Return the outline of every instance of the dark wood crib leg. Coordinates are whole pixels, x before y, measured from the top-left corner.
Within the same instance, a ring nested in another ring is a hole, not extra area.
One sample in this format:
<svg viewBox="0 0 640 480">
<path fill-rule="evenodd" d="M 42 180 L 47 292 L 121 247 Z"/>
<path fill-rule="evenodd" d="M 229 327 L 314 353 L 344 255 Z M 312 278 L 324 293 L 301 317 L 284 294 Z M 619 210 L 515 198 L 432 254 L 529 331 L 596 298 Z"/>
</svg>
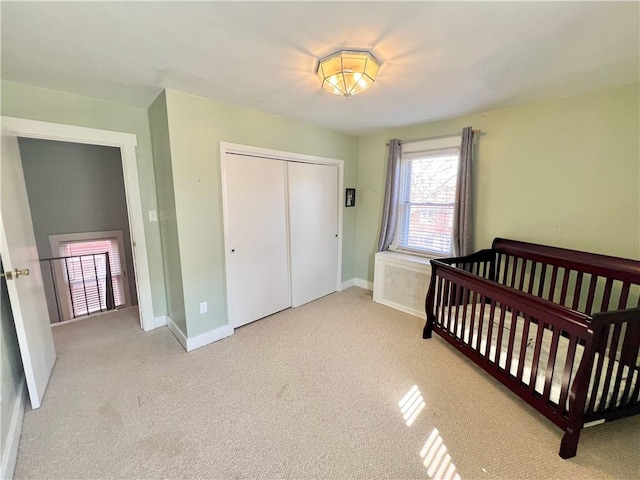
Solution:
<svg viewBox="0 0 640 480">
<path fill-rule="evenodd" d="M 435 321 L 435 317 L 434 313 L 435 309 L 435 300 L 436 278 L 436 272 L 432 271 L 429 288 L 426 296 L 425 303 L 426 322 L 425 326 L 423 330 L 423 339 L 430 339 L 432 336 L 433 325 Z"/>
<path fill-rule="evenodd" d="M 570 427 L 566 429 L 565 433 L 562 439 L 559 454 L 560 458 L 567 459 L 576 456 L 578 443 L 581 430 L 580 428 L 575 428 L 575 429 Z"/>
<path fill-rule="evenodd" d="M 425 325 L 423 329 L 423 339 L 430 339 L 432 336 L 433 324 L 434 320 L 433 315 L 427 314 L 427 320 Z"/>
</svg>

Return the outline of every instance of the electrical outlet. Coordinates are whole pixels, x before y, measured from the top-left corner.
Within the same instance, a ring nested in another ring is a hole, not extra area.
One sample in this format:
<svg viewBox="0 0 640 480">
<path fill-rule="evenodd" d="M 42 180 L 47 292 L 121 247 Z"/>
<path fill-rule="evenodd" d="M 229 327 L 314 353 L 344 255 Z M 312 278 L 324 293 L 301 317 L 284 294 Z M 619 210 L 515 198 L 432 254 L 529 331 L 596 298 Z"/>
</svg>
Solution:
<svg viewBox="0 0 640 480">
<path fill-rule="evenodd" d="M 201 302 L 200 305 L 200 314 L 204 314 L 207 313 L 208 309 L 208 305 L 207 302 Z"/>
<path fill-rule="evenodd" d="M 150 210 L 149 213 L 149 220 L 153 222 L 158 221 L 158 219 L 157 212 L 154 210 Z"/>
</svg>

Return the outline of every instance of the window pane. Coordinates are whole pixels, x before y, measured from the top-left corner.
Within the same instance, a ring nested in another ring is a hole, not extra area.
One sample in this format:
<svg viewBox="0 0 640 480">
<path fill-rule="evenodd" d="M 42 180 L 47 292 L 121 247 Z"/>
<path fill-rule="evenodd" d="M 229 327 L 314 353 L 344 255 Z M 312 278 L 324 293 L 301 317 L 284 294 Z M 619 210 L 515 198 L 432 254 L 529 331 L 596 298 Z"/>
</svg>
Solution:
<svg viewBox="0 0 640 480">
<path fill-rule="evenodd" d="M 411 173 L 410 184 L 410 192 L 409 199 L 410 203 L 453 203 L 455 199 L 455 190 L 458 162 L 458 155 L 448 155 L 446 156 L 437 156 L 415 159 L 410 161 L 410 169 Z"/>
<path fill-rule="evenodd" d="M 409 219 L 405 247 L 413 249 L 425 250 L 431 252 L 446 254 L 452 252 L 452 232 L 453 206 L 422 206 L 410 205 L 408 208 L 408 215 Z"/>
</svg>

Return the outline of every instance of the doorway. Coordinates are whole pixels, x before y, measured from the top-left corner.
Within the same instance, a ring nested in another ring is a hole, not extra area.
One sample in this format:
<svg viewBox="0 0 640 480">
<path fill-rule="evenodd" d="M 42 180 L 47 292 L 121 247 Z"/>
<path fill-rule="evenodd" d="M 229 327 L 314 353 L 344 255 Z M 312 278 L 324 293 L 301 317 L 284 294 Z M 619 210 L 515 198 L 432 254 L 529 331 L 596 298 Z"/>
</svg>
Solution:
<svg viewBox="0 0 640 480">
<path fill-rule="evenodd" d="M 49 140 L 92 145 L 97 145 L 117 148 L 120 152 L 121 164 L 123 175 L 132 253 L 133 265 L 141 328 L 146 331 L 162 326 L 154 319 L 147 251 L 145 240 L 144 220 L 138 176 L 136 151 L 137 141 L 135 134 L 82 127 L 10 117 L 2 117 L 3 136 L 22 138 Z"/>
<path fill-rule="evenodd" d="M 9 117 L 2 117 L 2 153 L 0 245 L 9 295 L 32 408 L 38 408 L 42 401 L 56 357 L 42 281 L 42 276 L 31 219 L 17 138 L 32 138 L 117 147 L 120 151 L 131 236 L 141 327 L 146 331 L 161 326 L 154 321 L 143 217 L 136 160 L 136 136 L 132 134 L 102 130 Z"/>
<path fill-rule="evenodd" d="M 137 300 L 130 231 L 126 201 L 120 149 L 113 147 L 18 137 L 18 142 L 38 253 L 40 258 L 44 286 L 52 325 L 85 318 L 114 309 L 137 305 Z M 113 295 L 114 301 L 107 302 Z M 108 258 L 109 268 L 105 268 Z"/>
</svg>

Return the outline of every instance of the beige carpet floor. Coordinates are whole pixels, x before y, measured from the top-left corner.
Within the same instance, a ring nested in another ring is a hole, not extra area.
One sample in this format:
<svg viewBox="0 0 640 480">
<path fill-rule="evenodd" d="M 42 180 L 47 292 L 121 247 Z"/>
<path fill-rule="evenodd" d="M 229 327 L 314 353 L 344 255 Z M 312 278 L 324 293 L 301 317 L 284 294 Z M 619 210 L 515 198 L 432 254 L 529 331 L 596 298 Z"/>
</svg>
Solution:
<svg viewBox="0 0 640 480">
<path fill-rule="evenodd" d="M 166 327 L 143 333 L 134 312 L 117 313 L 53 329 L 59 356 L 41 409 L 26 412 L 14 478 L 62 479 L 177 478 L 380 478 L 397 479 L 548 478 L 579 479 L 640 477 L 640 415 L 584 430 L 576 457 L 566 461 L 557 456 L 562 432 L 438 338 L 421 340 L 422 320 L 372 302 L 370 292 L 355 287 L 292 310 L 288 310 L 236 330 L 235 335 L 187 354 Z M 424 401 L 409 402 L 403 412 L 398 404 L 415 385 Z M 411 409 L 423 403 L 422 410 Z"/>
</svg>

